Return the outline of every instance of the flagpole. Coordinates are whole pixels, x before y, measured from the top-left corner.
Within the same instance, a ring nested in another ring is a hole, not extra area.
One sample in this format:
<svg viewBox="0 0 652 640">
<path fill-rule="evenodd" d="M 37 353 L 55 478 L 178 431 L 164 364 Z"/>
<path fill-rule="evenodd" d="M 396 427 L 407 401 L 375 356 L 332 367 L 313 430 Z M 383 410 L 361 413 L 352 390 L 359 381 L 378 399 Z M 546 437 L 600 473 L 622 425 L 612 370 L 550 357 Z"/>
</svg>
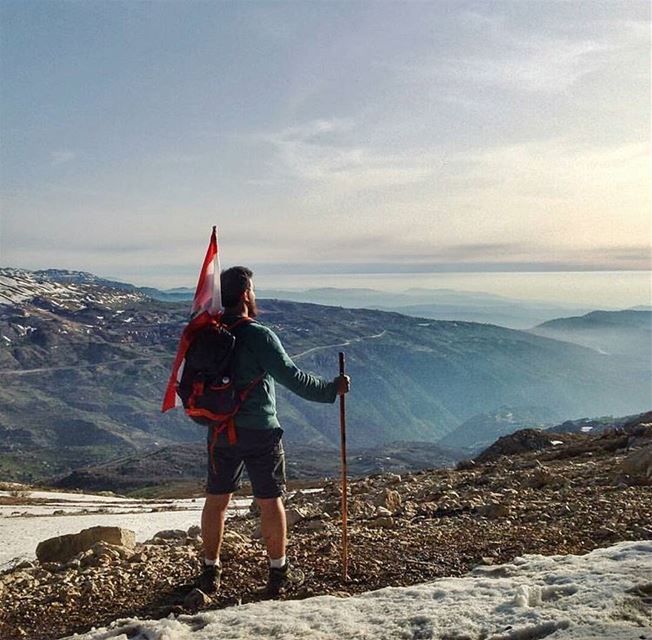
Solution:
<svg viewBox="0 0 652 640">
<path fill-rule="evenodd" d="M 342 476 L 341 480 L 342 488 L 341 506 L 342 518 L 342 575 L 345 582 L 349 580 L 348 567 L 348 528 L 347 524 L 348 506 L 347 458 L 346 455 L 346 426 L 345 403 L 345 394 L 340 394 L 340 423 L 341 445 L 341 456 Z M 340 376 L 344 376 L 345 357 L 343 352 L 339 352 L 339 372 Z"/>
</svg>

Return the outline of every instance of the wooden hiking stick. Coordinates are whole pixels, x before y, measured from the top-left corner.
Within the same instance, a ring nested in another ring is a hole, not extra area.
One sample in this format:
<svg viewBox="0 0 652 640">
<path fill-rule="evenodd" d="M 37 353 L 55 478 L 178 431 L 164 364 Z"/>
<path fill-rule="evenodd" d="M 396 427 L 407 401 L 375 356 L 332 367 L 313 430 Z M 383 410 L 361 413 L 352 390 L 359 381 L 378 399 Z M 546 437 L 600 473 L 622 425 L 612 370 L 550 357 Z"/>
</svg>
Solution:
<svg viewBox="0 0 652 640">
<path fill-rule="evenodd" d="M 343 581 L 349 581 L 348 568 L 348 541 L 347 518 L 348 506 L 347 493 L 348 489 L 347 478 L 346 438 L 345 395 L 343 393 L 340 397 L 340 416 L 341 450 L 342 482 L 341 513 L 342 511 L 342 563 Z M 339 352 L 339 370 L 340 376 L 344 375 L 344 369 L 345 361 L 344 352 Z"/>
</svg>

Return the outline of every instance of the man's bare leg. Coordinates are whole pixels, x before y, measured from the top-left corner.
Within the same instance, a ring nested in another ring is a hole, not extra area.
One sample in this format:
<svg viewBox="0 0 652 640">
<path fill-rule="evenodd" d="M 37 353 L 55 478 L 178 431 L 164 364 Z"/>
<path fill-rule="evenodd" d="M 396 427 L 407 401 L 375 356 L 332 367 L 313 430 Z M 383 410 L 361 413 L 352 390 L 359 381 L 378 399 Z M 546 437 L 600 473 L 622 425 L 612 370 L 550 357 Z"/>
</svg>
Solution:
<svg viewBox="0 0 652 640">
<path fill-rule="evenodd" d="M 219 554 L 223 538 L 226 512 L 232 494 L 222 494 L 218 495 L 206 494 L 205 504 L 202 512 L 201 525 L 204 555 L 205 559 L 211 562 L 217 561 L 219 564 Z"/>
<path fill-rule="evenodd" d="M 256 499 L 261 511 L 261 532 L 266 545 L 268 556 L 270 560 L 276 560 L 285 557 L 287 541 L 286 526 L 286 519 L 285 510 L 281 498 L 262 499 Z"/>
</svg>

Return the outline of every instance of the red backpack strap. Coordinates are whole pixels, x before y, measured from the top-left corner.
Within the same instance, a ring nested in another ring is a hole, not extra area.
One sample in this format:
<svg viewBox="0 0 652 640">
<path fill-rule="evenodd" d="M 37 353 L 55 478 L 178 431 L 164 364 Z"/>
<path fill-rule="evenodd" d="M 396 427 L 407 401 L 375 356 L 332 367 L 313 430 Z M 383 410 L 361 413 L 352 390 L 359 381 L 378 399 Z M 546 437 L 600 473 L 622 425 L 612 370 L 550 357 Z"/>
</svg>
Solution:
<svg viewBox="0 0 652 640">
<path fill-rule="evenodd" d="M 239 392 L 240 394 L 240 404 L 242 404 L 245 400 L 254 387 L 262 381 L 266 375 L 266 372 L 264 372 L 252 380 L 243 390 Z"/>
<path fill-rule="evenodd" d="M 216 423 L 211 426 L 211 436 L 208 448 L 210 463 L 214 473 L 216 471 L 214 452 L 220 433 L 226 431 L 229 445 L 236 445 L 237 439 L 235 425 L 233 415 L 226 420 L 220 423 Z"/>
</svg>

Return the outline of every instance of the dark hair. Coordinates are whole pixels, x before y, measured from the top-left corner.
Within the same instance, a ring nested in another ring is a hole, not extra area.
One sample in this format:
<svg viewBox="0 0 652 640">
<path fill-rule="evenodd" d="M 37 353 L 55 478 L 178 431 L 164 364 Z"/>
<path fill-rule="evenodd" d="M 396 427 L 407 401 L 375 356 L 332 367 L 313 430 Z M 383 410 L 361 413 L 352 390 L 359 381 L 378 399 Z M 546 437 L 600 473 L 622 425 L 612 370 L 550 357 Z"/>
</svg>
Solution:
<svg viewBox="0 0 652 640">
<path fill-rule="evenodd" d="M 249 287 L 253 272 L 248 268 L 241 266 L 235 266 L 221 272 L 220 280 L 221 282 L 221 293 L 222 303 L 225 308 L 229 308 L 236 307 L 240 302 L 242 295 Z"/>
</svg>

